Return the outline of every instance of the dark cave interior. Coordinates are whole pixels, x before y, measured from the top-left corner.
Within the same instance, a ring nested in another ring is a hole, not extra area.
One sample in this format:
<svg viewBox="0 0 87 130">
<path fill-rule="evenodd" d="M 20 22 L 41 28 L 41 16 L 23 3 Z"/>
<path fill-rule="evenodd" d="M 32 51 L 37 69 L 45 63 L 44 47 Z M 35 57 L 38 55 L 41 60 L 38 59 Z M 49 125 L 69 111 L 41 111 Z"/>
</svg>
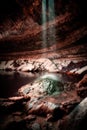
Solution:
<svg viewBox="0 0 87 130">
<path fill-rule="evenodd" d="M 87 121 L 87 12 L 86 1 L 78 0 L 21 0 L 1 0 L 0 3 L 0 86 L 0 130 L 20 129 L 23 130 L 82 130 L 82 129 L 86 130 L 87 128 L 86 119 Z"/>
</svg>

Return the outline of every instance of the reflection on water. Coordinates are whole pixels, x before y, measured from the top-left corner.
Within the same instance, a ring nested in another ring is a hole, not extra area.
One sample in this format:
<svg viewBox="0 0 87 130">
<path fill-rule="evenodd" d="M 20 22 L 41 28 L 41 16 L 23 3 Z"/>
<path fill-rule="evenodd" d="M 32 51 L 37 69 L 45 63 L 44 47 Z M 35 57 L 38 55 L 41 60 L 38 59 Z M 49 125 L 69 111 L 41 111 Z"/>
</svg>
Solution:
<svg viewBox="0 0 87 130">
<path fill-rule="evenodd" d="M 0 97 L 7 98 L 5 97 L 16 96 L 17 94 L 17 92 L 19 88 L 33 81 L 37 78 L 43 75 L 45 73 L 34 73 L 20 72 L 12 72 L 0 71 Z M 76 78 L 68 76 L 69 75 L 61 74 L 56 74 L 58 77 L 59 81 L 63 82 L 61 83 L 68 82 L 77 82 L 75 81 L 76 79 Z"/>
<path fill-rule="evenodd" d="M 17 95 L 17 91 L 21 86 L 26 84 L 32 81 L 39 76 L 38 75 L 38 74 L 27 73 L 19 72 L 11 72 L 1 71 L 0 74 L 0 97 L 4 97 L 5 98 L 10 96 L 14 96 Z"/>
</svg>

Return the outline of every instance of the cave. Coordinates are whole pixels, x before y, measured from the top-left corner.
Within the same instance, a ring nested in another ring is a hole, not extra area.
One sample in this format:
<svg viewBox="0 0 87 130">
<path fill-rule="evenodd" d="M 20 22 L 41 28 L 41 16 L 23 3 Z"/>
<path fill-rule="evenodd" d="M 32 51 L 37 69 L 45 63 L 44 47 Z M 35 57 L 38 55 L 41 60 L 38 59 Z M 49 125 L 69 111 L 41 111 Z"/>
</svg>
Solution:
<svg viewBox="0 0 87 130">
<path fill-rule="evenodd" d="M 0 3 L 0 130 L 10 130 L 14 129 L 27 130 L 77 130 L 87 129 L 87 72 L 87 9 L 85 1 L 77 0 L 20 0 L 1 0 Z"/>
</svg>

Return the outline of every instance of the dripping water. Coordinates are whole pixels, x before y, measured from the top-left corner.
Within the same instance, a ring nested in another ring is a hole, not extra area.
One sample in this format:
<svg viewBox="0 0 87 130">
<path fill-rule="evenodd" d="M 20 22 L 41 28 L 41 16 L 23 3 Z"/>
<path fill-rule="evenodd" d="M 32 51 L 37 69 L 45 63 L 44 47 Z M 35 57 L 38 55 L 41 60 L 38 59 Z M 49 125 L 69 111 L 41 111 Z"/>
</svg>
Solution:
<svg viewBox="0 0 87 130">
<path fill-rule="evenodd" d="M 55 28 L 56 27 L 52 26 L 47 29 L 47 25 L 48 26 L 50 21 L 55 19 L 55 11 L 54 4 L 54 0 L 42 0 L 42 48 L 48 48 L 49 46 L 50 45 L 51 45 L 56 42 L 55 37 Z"/>
<path fill-rule="evenodd" d="M 47 48 L 47 40 L 46 35 L 47 37 L 47 31 L 45 31 L 46 29 L 46 25 L 47 27 L 46 23 L 47 19 L 46 14 L 46 0 L 43 0 L 42 3 L 42 21 L 43 27 L 42 25 L 42 30 L 45 30 L 43 31 L 42 32 L 42 48 Z M 44 55 L 44 54 L 43 53 L 43 55 Z"/>
</svg>

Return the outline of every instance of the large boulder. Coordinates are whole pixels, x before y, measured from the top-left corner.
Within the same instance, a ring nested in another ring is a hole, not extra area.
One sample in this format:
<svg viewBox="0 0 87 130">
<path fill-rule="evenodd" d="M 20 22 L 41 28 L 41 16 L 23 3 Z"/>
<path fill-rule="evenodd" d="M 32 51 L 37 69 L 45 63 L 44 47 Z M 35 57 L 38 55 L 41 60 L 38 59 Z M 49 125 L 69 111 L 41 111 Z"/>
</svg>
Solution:
<svg viewBox="0 0 87 130">
<path fill-rule="evenodd" d="M 63 90 L 64 89 L 63 84 L 58 78 L 56 75 L 50 74 L 46 74 L 42 76 L 34 81 L 33 83 L 29 84 L 28 84 L 24 86 L 19 89 L 19 93 L 21 93 L 23 95 L 30 95 L 32 97 L 36 96 L 34 97 L 40 97 L 46 95 L 53 95 L 60 94 Z"/>
</svg>

